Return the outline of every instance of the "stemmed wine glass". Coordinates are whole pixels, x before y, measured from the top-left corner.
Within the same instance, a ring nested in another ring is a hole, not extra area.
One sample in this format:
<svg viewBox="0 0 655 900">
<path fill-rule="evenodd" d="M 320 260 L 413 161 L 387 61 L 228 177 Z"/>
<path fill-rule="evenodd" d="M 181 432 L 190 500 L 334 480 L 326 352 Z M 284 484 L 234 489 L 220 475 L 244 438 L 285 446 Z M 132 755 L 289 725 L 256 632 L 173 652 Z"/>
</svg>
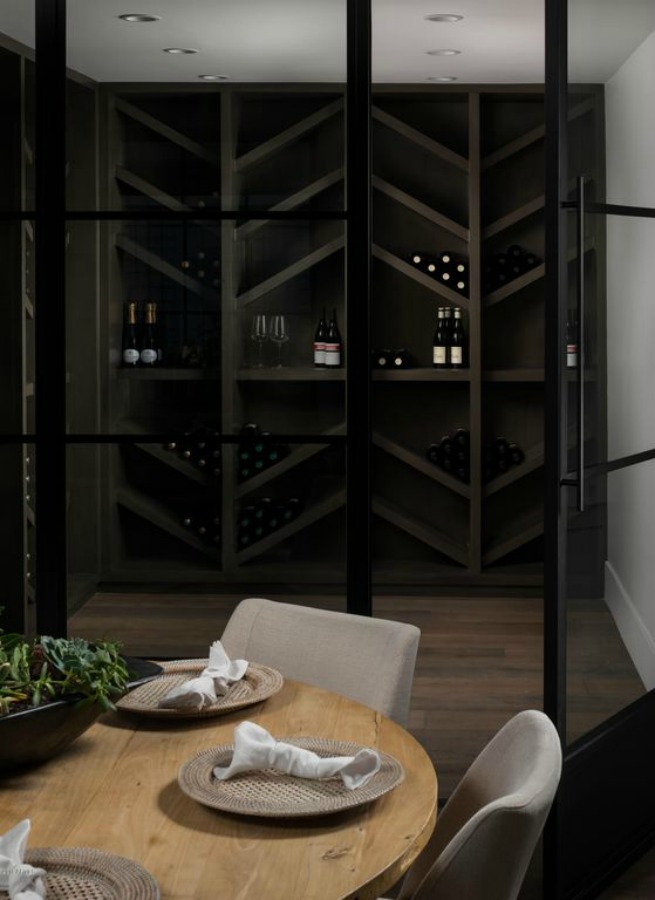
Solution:
<svg viewBox="0 0 655 900">
<path fill-rule="evenodd" d="M 278 352 L 277 360 L 275 367 L 283 367 L 282 356 L 282 349 L 284 344 L 289 341 L 289 334 L 287 328 L 285 315 L 277 314 L 272 316 L 269 336 L 272 341 L 277 344 Z"/>
<path fill-rule="evenodd" d="M 253 367 L 263 367 L 264 365 L 262 357 L 263 353 L 263 345 L 268 337 L 268 326 L 266 314 L 255 314 L 252 319 L 250 337 L 252 341 L 257 343 L 257 360 Z"/>
</svg>

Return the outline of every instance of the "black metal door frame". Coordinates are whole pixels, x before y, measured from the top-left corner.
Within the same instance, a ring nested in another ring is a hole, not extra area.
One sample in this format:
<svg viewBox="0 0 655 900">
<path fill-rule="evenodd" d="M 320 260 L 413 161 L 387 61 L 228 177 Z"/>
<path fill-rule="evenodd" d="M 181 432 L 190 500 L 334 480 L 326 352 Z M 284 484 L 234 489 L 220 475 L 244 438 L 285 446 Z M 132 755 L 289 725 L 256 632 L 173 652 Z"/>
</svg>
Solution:
<svg viewBox="0 0 655 900">
<path fill-rule="evenodd" d="M 133 435 L 66 434 L 66 322 L 65 243 L 66 221 L 127 219 L 129 214 L 105 211 L 66 212 L 65 186 L 66 130 L 66 0 L 36 0 L 36 146 L 35 273 L 39 310 L 35 322 L 36 373 L 35 382 L 36 435 L 13 435 L 15 441 L 36 443 L 36 491 L 38 498 L 38 525 L 36 538 L 37 632 L 63 636 L 67 629 L 67 583 L 66 464 L 67 447 L 73 444 L 133 443 Z M 329 213 L 249 211 L 250 218 L 341 218 L 346 227 L 346 288 L 349 301 L 346 334 L 346 436 L 329 437 L 314 435 L 275 435 L 276 439 L 346 446 L 346 516 L 348 535 L 346 569 L 347 610 L 371 616 L 370 464 L 370 374 L 368 365 L 370 340 L 370 132 L 371 0 L 347 0 L 346 165 L 346 207 L 343 213 Z M 239 214 L 195 211 L 186 215 L 162 210 L 146 218 L 182 221 L 187 218 L 237 219 Z M 171 435 L 149 435 L 148 440 L 160 442 Z M 225 434 L 224 443 L 237 443 L 239 437 Z"/>
</svg>

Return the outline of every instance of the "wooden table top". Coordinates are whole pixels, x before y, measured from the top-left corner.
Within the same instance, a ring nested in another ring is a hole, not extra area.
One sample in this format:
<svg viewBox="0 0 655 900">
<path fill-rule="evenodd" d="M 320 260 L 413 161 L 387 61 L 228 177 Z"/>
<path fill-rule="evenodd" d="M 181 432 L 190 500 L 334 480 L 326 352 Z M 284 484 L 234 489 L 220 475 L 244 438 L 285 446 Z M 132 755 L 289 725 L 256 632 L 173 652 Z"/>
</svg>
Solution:
<svg viewBox="0 0 655 900">
<path fill-rule="evenodd" d="M 400 726 L 371 709 L 337 694 L 288 680 L 280 692 L 263 703 L 220 717 L 172 722 L 118 713 L 106 714 L 58 758 L 30 770 L 0 776 L 0 834 L 25 817 L 33 821 L 28 847 L 93 847 L 137 860 L 158 880 L 163 900 L 363 900 L 377 898 L 399 879 L 429 839 L 436 818 L 437 782 L 434 766 L 420 744 Z M 257 722 L 277 737 L 301 735 L 347 740 L 385 751 L 403 763 L 405 782 L 373 803 L 333 815 L 299 821 L 246 818 L 209 809 L 186 796 L 177 784 L 178 766 L 201 750 L 232 742 L 234 727 L 245 718 Z"/>
</svg>

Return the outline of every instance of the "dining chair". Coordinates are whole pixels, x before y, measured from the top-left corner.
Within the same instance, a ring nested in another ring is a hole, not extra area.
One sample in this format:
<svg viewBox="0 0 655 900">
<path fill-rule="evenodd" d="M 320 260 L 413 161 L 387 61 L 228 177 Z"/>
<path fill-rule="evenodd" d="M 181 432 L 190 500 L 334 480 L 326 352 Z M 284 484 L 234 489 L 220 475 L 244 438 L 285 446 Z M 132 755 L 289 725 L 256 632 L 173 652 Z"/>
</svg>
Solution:
<svg viewBox="0 0 655 900">
<path fill-rule="evenodd" d="M 439 816 L 435 830 L 426 847 L 407 872 L 397 900 L 516 900 L 556 792 L 562 768 L 562 755 L 559 737 L 550 719 L 543 712 L 528 710 L 519 713 L 506 723 L 479 754 L 461 780 Z"/>
<path fill-rule="evenodd" d="M 410 624 L 268 600 L 260 598 L 247 598 L 238 604 L 231 615 L 221 639 L 227 654 L 274 667 L 289 678 L 322 687 L 356 700 L 377 710 L 403 725 L 407 723 L 414 670 L 420 633 L 418 628 Z"/>
</svg>

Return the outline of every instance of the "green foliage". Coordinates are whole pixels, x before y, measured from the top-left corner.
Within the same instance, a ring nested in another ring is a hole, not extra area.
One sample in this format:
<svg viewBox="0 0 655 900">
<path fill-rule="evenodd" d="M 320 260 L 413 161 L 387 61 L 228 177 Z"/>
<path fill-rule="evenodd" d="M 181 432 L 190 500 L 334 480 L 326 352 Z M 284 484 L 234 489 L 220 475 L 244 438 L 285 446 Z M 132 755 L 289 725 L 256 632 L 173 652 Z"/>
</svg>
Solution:
<svg viewBox="0 0 655 900">
<path fill-rule="evenodd" d="M 119 645 L 111 642 L 89 642 L 80 638 L 67 639 L 42 636 L 30 641 L 17 634 L 0 634 L 0 717 L 21 708 L 38 706 L 60 698 L 77 697 L 84 703 L 99 703 L 104 710 L 113 709 L 112 698 L 124 694 L 129 678 L 127 667 L 119 652 Z"/>
</svg>

